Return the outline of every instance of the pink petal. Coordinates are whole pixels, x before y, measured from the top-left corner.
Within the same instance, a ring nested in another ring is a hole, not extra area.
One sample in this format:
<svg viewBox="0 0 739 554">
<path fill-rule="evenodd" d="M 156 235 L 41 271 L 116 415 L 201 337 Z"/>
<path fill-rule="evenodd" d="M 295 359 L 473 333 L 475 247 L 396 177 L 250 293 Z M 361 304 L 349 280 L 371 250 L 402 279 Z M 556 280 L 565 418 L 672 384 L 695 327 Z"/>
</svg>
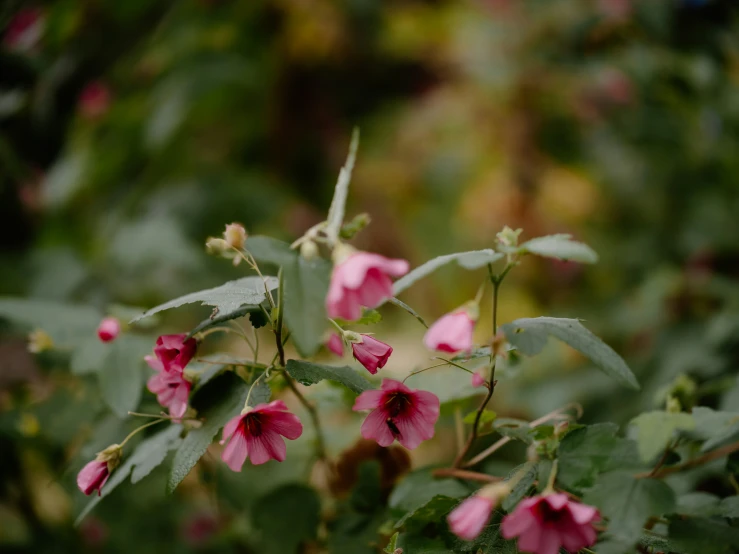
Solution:
<svg viewBox="0 0 739 554">
<path fill-rule="evenodd" d="M 340 357 L 344 355 L 344 345 L 343 341 L 340 336 L 336 333 L 332 333 L 329 338 L 326 344 L 327 348 L 336 355 Z"/>
<path fill-rule="evenodd" d="M 485 379 L 482 374 L 478 371 L 478 372 L 473 373 L 471 380 L 473 387 L 477 387 L 484 386 L 485 384 Z"/>
<path fill-rule="evenodd" d="M 381 390 L 388 392 L 398 391 L 408 393 L 410 394 L 413 391 L 401 382 L 393 379 L 386 378 L 382 380 Z"/>
<path fill-rule="evenodd" d="M 534 522 L 525 530 L 519 534 L 517 534 L 519 538 L 517 543 L 519 551 L 537 553 L 539 546 L 541 535 L 543 531 L 543 527 Z M 503 536 L 507 538 L 505 534 Z"/>
<path fill-rule="evenodd" d="M 276 400 L 266 404 L 260 404 L 255 407 L 253 411 L 256 412 L 267 413 L 271 412 L 288 411 L 286 404 L 281 400 Z"/>
<path fill-rule="evenodd" d="M 359 295 L 359 299 L 361 304 L 366 307 L 373 308 L 379 305 L 387 299 L 393 296 L 391 279 L 387 275 L 374 268 L 368 271 L 365 280 L 357 291 Z"/>
<path fill-rule="evenodd" d="M 435 322 L 429 329 L 424 337 L 424 343 L 428 349 L 439 350 L 447 352 L 454 352 L 471 349 L 473 344 L 473 338 L 474 322 L 465 310 L 459 310 L 445 315 Z"/>
<path fill-rule="evenodd" d="M 566 494 L 560 493 L 550 494 L 542 498 L 542 502 L 547 502 L 553 510 L 558 511 L 565 507 L 568 503 L 568 498 Z"/>
<path fill-rule="evenodd" d="M 490 519 L 493 507 L 493 502 L 489 499 L 477 496 L 471 496 L 454 508 L 447 518 L 451 531 L 464 540 L 474 540 L 481 532 Z"/>
<path fill-rule="evenodd" d="M 567 507 L 571 514 L 574 521 L 579 524 L 584 524 L 592 522 L 598 518 L 598 511 L 595 507 L 575 502 L 569 502 Z"/>
<path fill-rule="evenodd" d="M 226 424 L 223 429 L 223 434 L 222 439 L 219 443 L 224 444 L 227 439 L 232 436 L 237 429 L 243 418 L 243 415 L 238 415 L 229 420 Z"/>
<path fill-rule="evenodd" d="M 501 525 L 501 533 L 504 538 L 511 539 L 525 533 L 531 528 L 538 525 L 537 520 L 529 508 L 525 504 L 526 500 L 520 502 L 514 511 L 503 518 Z"/>
<path fill-rule="evenodd" d="M 265 431 L 259 437 L 247 436 L 247 443 L 249 447 L 249 456 L 253 465 L 260 465 L 272 459 L 279 461 L 284 461 L 286 454 L 286 446 L 284 441 L 277 433 Z"/>
<path fill-rule="evenodd" d="M 162 362 L 158 358 L 148 355 L 144 357 L 147 364 L 155 371 L 160 372 L 164 370 Z"/>
<path fill-rule="evenodd" d="M 376 408 L 380 406 L 383 397 L 385 393 L 381 390 L 369 390 L 363 392 L 357 396 L 352 410 L 357 411 Z"/>
<path fill-rule="evenodd" d="M 295 440 L 301 436 L 303 429 L 303 427 L 298 417 L 292 413 L 280 412 L 276 412 L 270 414 L 265 426 L 265 427 L 273 430 L 291 440 Z"/>
<path fill-rule="evenodd" d="M 561 545 L 558 532 L 555 528 L 543 527 L 540 531 L 538 548 L 532 552 L 538 554 L 558 554 Z M 521 545 L 522 537 L 519 541 L 519 545 Z"/>
<path fill-rule="evenodd" d="M 222 459 L 232 471 L 240 472 L 248 454 L 247 441 L 245 435 L 241 432 L 233 433 L 228 444 L 223 451 L 221 457 Z"/>
<path fill-rule="evenodd" d="M 387 447 L 393 443 L 395 438 L 387 423 L 387 416 L 382 410 L 377 409 L 368 414 L 361 427 L 361 433 L 364 439 L 375 440 L 380 446 Z"/>
<path fill-rule="evenodd" d="M 436 395 L 427 391 L 417 390 L 412 393 L 415 400 L 415 406 L 422 416 L 429 424 L 434 425 L 438 419 L 440 411 L 440 400 Z"/>
</svg>

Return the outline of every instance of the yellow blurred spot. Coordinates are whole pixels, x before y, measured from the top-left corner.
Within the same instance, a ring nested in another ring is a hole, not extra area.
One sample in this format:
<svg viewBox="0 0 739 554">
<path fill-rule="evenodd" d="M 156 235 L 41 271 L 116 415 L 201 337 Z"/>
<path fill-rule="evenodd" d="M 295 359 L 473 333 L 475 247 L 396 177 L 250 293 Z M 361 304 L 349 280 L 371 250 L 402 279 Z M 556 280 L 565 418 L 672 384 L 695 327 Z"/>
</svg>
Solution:
<svg viewBox="0 0 739 554">
<path fill-rule="evenodd" d="M 32 353 L 39 353 L 53 348 L 54 344 L 52 339 L 43 329 L 37 329 L 29 334 L 29 339 L 28 350 Z"/>
<path fill-rule="evenodd" d="M 38 433 L 40 429 L 40 425 L 38 419 L 32 414 L 28 413 L 24 413 L 21 417 L 18 423 L 18 429 L 21 434 L 27 437 L 35 437 Z"/>
</svg>

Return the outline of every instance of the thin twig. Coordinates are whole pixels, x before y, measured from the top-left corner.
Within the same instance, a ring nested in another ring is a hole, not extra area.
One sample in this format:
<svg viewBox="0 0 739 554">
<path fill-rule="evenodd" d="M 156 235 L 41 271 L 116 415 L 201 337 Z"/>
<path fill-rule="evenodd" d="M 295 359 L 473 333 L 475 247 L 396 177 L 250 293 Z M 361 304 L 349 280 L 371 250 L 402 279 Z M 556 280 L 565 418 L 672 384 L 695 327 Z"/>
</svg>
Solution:
<svg viewBox="0 0 739 554">
<path fill-rule="evenodd" d="M 452 477 L 481 482 L 498 482 L 503 480 L 504 478 L 456 468 L 441 468 L 433 471 L 432 475 L 436 477 Z"/>
<path fill-rule="evenodd" d="M 654 474 L 652 471 L 647 472 L 643 472 L 635 475 L 636 478 L 646 478 L 648 477 L 661 478 L 671 474 L 691 469 L 712 461 L 729 455 L 735 452 L 739 451 L 739 442 L 735 442 L 717 449 L 709 452 L 703 455 L 678 465 L 662 468 Z"/>
<path fill-rule="evenodd" d="M 317 455 L 320 460 L 325 460 L 328 458 L 325 444 L 325 441 L 318 413 L 314 405 L 307 400 L 300 391 L 292 378 L 288 373 L 284 373 L 283 375 L 288 386 L 307 410 L 310 416 L 316 433 L 317 443 Z"/>
</svg>

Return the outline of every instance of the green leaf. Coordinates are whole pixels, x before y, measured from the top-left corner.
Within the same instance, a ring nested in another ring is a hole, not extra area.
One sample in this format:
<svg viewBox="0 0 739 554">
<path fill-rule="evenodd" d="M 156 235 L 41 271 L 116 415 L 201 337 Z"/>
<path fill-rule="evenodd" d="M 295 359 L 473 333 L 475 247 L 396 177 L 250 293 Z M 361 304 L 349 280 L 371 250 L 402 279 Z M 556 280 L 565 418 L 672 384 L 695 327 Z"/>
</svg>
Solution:
<svg viewBox="0 0 739 554">
<path fill-rule="evenodd" d="M 431 522 L 435 522 L 443 520 L 444 516 L 452 510 L 458 503 L 457 499 L 442 495 L 436 495 L 422 505 L 407 513 L 395 523 L 394 528 L 399 529 L 405 525 L 410 529 L 422 527 Z"/>
<path fill-rule="evenodd" d="M 199 418 L 204 420 L 200 428 L 190 430 L 175 453 L 167 484 L 167 492 L 171 494 L 204 454 L 218 432 L 231 418 L 239 414 L 244 405 L 245 398 L 248 392 L 248 387 L 244 381 L 232 373 L 228 372 L 215 377 L 200 389 L 198 393 L 192 396 L 191 405 L 197 410 Z"/>
<path fill-rule="evenodd" d="M 330 366 L 292 359 L 287 361 L 286 368 L 287 373 L 303 385 L 309 386 L 326 379 L 340 383 L 357 394 L 375 388 L 372 383 L 363 377 L 356 371 L 348 366 Z"/>
<path fill-rule="evenodd" d="M 301 551 L 300 544 L 316 539 L 321 517 L 321 505 L 319 497 L 313 489 L 301 484 L 288 484 L 275 489 L 257 500 L 252 515 L 254 527 L 259 533 L 259 547 L 258 552 L 266 554 L 283 554 Z"/>
<path fill-rule="evenodd" d="M 612 423 L 601 423 L 577 429 L 569 433 L 561 440 L 558 450 L 559 467 L 557 476 L 559 482 L 569 488 L 578 489 L 591 486 L 594 482 L 597 475 L 601 472 L 622 467 L 631 467 L 638 458 L 634 441 L 617 437 L 618 426 Z"/>
<path fill-rule="evenodd" d="M 169 301 L 145 312 L 131 321 L 133 323 L 151 315 L 187 304 L 199 302 L 203 305 L 214 306 L 214 314 L 229 314 L 244 305 L 258 305 L 266 298 L 265 285 L 271 290 L 277 288 L 278 283 L 276 277 L 265 277 L 264 281 L 259 276 L 251 276 L 227 282 L 220 286 L 191 293 Z"/>
<path fill-rule="evenodd" d="M 437 257 L 427 262 L 416 268 L 394 283 L 393 290 L 393 295 L 397 296 L 419 280 L 429 275 L 436 270 L 441 267 L 455 261 L 464 269 L 473 270 L 494 262 L 503 257 L 503 254 L 498 253 L 491 249 L 483 249 L 485 250 L 472 251 L 450 254 Z"/>
<path fill-rule="evenodd" d="M 104 366 L 107 358 L 111 350 L 110 344 L 101 342 L 97 336 L 81 340 L 73 350 L 70 359 L 70 369 L 73 374 L 82 375 L 99 372 Z"/>
<path fill-rule="evenodd" d="M 502 328 L 510 342 L 525 354 L 532 355 L 537 354 L 544 346 L 547 336 L 551 335 L 579 351 L 590 359 L 605 373 L 620 383 L 634 389 L 639 389 L 638 381 L 624 361 L 617 353 L 575 319 L 544 317 L 537 318 L 523 318 L 503 325 Z"/>
<path fill-rule="evenodd" d="M 533 442 L 533 438 L 529 433 L 531 429 L 528 422 L 512 418 L 496 418 L 493 424 L 494 429 L 499 433 L 504 436 L 530 444 Z"/>
<path fill-rule="evenodd" d="M 673 413 L 662 411 L 644 412 L 630 421 L 637 427 L 637 438 L 639 454 L 643 462 L 648 462 L 664 451 L 672 440 L 675 431 L 682 430 L 692 430 L 695 426 L 695 422 L 692 416 L 686 413 Z"/>
<path fill-rule="evenodd" d="M 140 402 L 142 390 L 142 380 L 143 372 L 146 366 L 144 356 L 151 351 L 152 346 L 149 340 L 131 335 L 122 335 L 114 342 L 106 344 L 107 352 L 98 373 L 98 380 L 102 396 L 115 414 L 122 418 L 126 417 L 129 411 L 134 411 Z"/>
<path fill-rule="evenodd" d="M 533 462 L 529 461 L 517 467 L 509 473 L 508 480 L 521 471 L 522 475 L 509 494 L 503 501 L 501 507 L 507 512 L 511 512 L 515 507 L 528 493 L 534 485 L 538 475 L 538 462 Z"/>
<path fill-rule="evenodd" d="M 469 495 L 472 491 L 459 481 L 451 478 L 436 479 L 428 468 L 410 473 L 394 488 L 388 500 L 389 506 L 395 510 L 406 512 L 414 511 L 428 502 L 434 497 L 440 495 L 457 499 Z"/>
<path fill-rule="evenodd" d="M 101 491 L 100 496 L 93 497 L 76 519 L 75 526 L 79 524 L 101 500 L 111 493 L 118 485 L 122 483 L 131 475 L 131 482 L 136 483 L 145 477 L 155 468 L 163 462 L 168 452 L 178 446 L 181 442 L 180 435 L 183 427 L 178 424 L 174 424 L 140 442 L 131 455 L 125 459 L 122 465 L 115 469 Z"/>
<path fill-rule="evenodd" d="M 465 541 L 461 539 L 457 539 L 454 546 L 453 551 L 464 553 L 468 552 L 476 554 L 517 554 L 516 540 L 505 540 L 500 534 L 500 514 L 496 513 L 492 523 L 486 526 L 478 537 L 472 541 Z"/>
<path fill-rule="evenodd" d="M 369 325 L 379 323 L 382 319 L 380 312 L 374 309 L 362 308 L 362 316 L 358 320 L 352 321 L 347 321 L 340 318 L 336 318 L 337 323 L 343 327 L 350 325 Z"/>
<path fill-rule="evenodd" d="M 359 128 L 354 128 L 348 154 L 345 164 L 340 171 L 333 198 L 330 206 L 326 223 L 325 232 L 329 239 L 333 242 L 337 242 L 344 218 L 345 212 L 345 207 L 348 194 L 348 189 L 356 157 L 359 141 Z"/>
<path fill-rule="evenodd" d="M 403 554 L 454 554 L 454 552 L 448 548 L 441 538 L 432 538 L 413 533 L 403 533 L 398 536 L 396 547 L 401 550 Z"/>
<path fill-rule="evenodd" d="M 739 412 L 716 411 L 705 407 L 695 407 L 692 412 L 693 417 L 695 421 L 695 434 L 702 439 L 706 439 L 706 441 L 702 446 L 701 450 L 705 452 L 713 449 L 732 439 L 735 435 L 739 434 Z"/>
<path fill-rule="evenodd" d="M 721 511 L 720 504 L 721 499 L 715 495 L 703 492 L 691 492 L 678 497 L 677 502 L 676 513 L 681 515 L 696 516 L 708 516 L 719 515 Z"/>
<path fill-rule="evenodd" d="M 257 313 L 263 316 L 261 309 L 259 305 L 245 305 L 227 313 L 219 313 L 204 320 L 193 329 L 187 336 L 188 339 L 200 332 L 228 321 L 242 317 L 249 314 L 251 319 L 252 314 Z"/>
<path fill-rule="evenodd" d="M 689 517 L 671 520 L 669 527 L 669 548 L 683 554 L 725 554 L 737 552 L 739 545 L 739 529 L 727 525 L 724 521 L 706 518 L 694 518 Z"/>
<path fill-rule="evenodd" d="M 636 479 L 632 473 L 623 470 L 604 474 L 599 477 L 594 487 L 587 492 L 583 499 L 584 503 L 596 506 L 609 521 L 608 526 L 609 534 L 617 538 L 634 541 L 639 535 L 643 526 L 649 517 L 673 513 L 676 505 L 675 495 L 672 489 L 663 482 L 653 478 Z"/>
<path fill-rule="evenodd" d="M 383 548 L 383 553 L 388 554 L 395 554 L 399 532 L 395 532 L 391 537 L 388 543 L 384 549 Z"/>
<path fill-rule="evenodd" d="M 495 411 L 485 409 L 482 413 L 480 420 L 480 424 L 484 424 L 492 422 L 496 419 L 497 415 Z M 473 424 L 476 418 L 477 412 L 476 410 L 469 413 L 464 417 L 463 422 L 467 424 Z"/>
<path fill-rule="evenodd" d="M 296 347 L 301 355 L 306 357 L 314 355 L 322 344 L 324 331 L 327 325 L 327 317 L 325 303 L 331 272 L 331 264 L 326 260 L 320 259 L 306 260 L 285 243 L 268 237 L 250 237 L 246 247 L 258 261 L 282 267 L 284 283 L 284 318 Z"/>
<path fill-rule="evenodd" d="M 719 515 L 730 518 L 739 518 L 739 496 L 733 496 L 722 499 L 717 510 Z"/>
<path fill-rule="evenodd" d="M 429 326 L 425 321 L 415 310 L 405 303 L 396 298 L 389 298 L 388 302 L 399 307 L 418 320 L 424 327 L 428 328 Z"/>
<path fill-rule="evenodd" d="M 559 259 L 561 260 L 592 264 L 598 262 L 598 255 L 594 250 L 585 244 L 571 240 L 571 235 L 567 234 L 556 234 L 547 236 L 535 238 L 524 243 L 519 246 L 518 252 L 535 254 L 541 256 Z"/>
<path fill-rule="evenodd" d="M 89 306 L 67 304 L 44 300 L 25 299 L 9 297 L 1 297 L 0 302 L 0 318 L 6 319 L 16 325 L 21 326 L 27 330 L 42 329 L 53 339 L 55 346 L 63 348 L 72 348 L 84 341 L 96 337 L 96 329 L 102 318 L 102 313 Z"/>
</svg>

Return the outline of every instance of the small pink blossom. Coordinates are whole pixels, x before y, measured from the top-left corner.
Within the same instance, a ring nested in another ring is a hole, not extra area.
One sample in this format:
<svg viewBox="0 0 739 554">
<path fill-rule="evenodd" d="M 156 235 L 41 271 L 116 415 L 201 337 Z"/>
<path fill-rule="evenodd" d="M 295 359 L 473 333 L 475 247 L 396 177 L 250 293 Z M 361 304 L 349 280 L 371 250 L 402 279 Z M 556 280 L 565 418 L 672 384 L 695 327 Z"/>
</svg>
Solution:
<svg viewBox="0 0 739 554">
<path fill-rule="evenodd" d="M 111 317 L 106 317 L 101 322 L 97 330 L 98 337 L 103 342 L 110 342 L 116 339 L 120 332 L 121 328 L 120 323 L 117 318 Z"/>
<path fill-rule="evenodd" d="M 81 92 L 78 100 L 80 114 L 89 119 L 95 119 L 105 114 L 110 109 L 112 95 L 108 86 L 103 81 L 92 81 L 85 86 Z"/>
<path fill-rule="evenodd" d="M 248 456 L 254 465 L 262 464 L 272 459 L 282 462 L 286 456 L 286 447 L 283 436 L 291 440 L 299 438 L 302 433 L 302 425 L 298 417 L 289 412 L 283 401 L 278 400 L 265 404 L 260 404 L 244 413 L 231 419 L 224 427 L 221 444 L 228 442 L 221 456 L 223 461 L 235 472 L 239 472 Z"/>
<path fill-rule="evenodd" d="M 439 319 L 429 328 L 424 337 L 424 343 L 428 349 L 452 353 L 462 351 L 470 351 L 473 345 L 473 333 L 475 324 L 475 320 L 471 317 L 467 309 L 463 308 L 447 314 Z"/>
<path fill-rule="evenodd" d="M 409 265 L 406 260 L 398 259 L 389 259 L 377 254 L 362 252 L 354 252 L 335 265 L 333 270 L 328 294 L 326 300 L 326 304 L 328 315 L 333 318 L 337 317 L 347 320 L 357 320 L 361 315 L 361 307 L 374 308 L 393 296 L 391 276 L 400 277 L 409 271 Z"/>
<path fill-rule="evenodd" d="M 336 333 L 332 333 L 327 342 L 326 343 L 327 348 L 333 353 L 339 357 L 343 356 L 344 350 L 344 344 L 342 338 Z"/>
<path fill-rule="evenodd" d="M 471 378 L 471 382 L 474 387 L 478 387 L 485 386 L 486 381 L 481 372 L 482 371 L 478 371 L 474 373 L 473 373 Z"/>
<path fill-rule="evenodd" d="M 96 491 L 100 497 L 102 488 L 108 479 L 110 474 L 107 462 L 96 459 L 86 464 L 77 476 L 77 484 L 79 488 L 85 495 L 89 495 Z"/>
<path fill-rule="evenodd" d="M 181 372 L 195 355 L 197 348 L 197 343 L 194 338 L 186 339 L 186 334 L 175 334 L 171 335 L 165 335 L 158 337 L 154 351 L 157 358 L 161 363 L 164 370 L 169 372 L 175 370 Z M 156 370 L 155 366 L 151 366 Z"/>
<path fill-rule="evenodd" d="M 462 539 L 470 541 L 476 538 L 489 521 L 494 507 L 494 503 L 492 499 L 482 496 L 475 495 L 466 499 L 451 511 L 447 517 L 448 524 L 452 532 Z"/>
<path fill-rule="evenodd" d="M 187 409 L 188 399 L 192 384 L 184 378 L 183 371 L 174 365 L 172 371 L 167 371 L 161 360 L 152 356 L 145 356 L 145 360 L 150 367 L 157 373 L 147 380 L 147 387 L 149 391 L 157 395 L 157 400 L 161 406 L 168 408 L 171 416 L 177 419 L 181 418 L 185 413 Z"/>
<path fill-rule="evenodd" d="M 414 449 L 423 441 L 432 438 L 435 432 L 434 426 L 439 416 L 440 403 L 438 397 L 430 392 L 410 389 L 401 382 L 390 379 L 384 379 L 380 390 L 365 391 L 358 396 L 353 407 L 354 411 L 372 409 L 361 426 L 361 434 L 365 439 L 374 440 L 382 447 L 387 447 L 397 439 L 399 443 L 409 449 Z"/>
<path fill-rule="evenodd" d="M 44 29 L 44 15 L 42 10 L 38 8 L 28 8 L 21 10 L 15 14 L 8 24 L 3 37 L 3 45 L 9 49 L 20 52 L 27 52 L 32 50 L 37 46 L 41 39 Z"/>
<path fill-rule="evenodd" d="M 360 334 L 361 342 L 352 342 L 351 345 L 354 357 L 372 374 L 376 374 L 378 369 L 384 367 L 393 351 L 392 347 L 385 343 L 374 338 L 370 335 Z"/>
<path fill-rule="evenodd" d="M 566 494 L 558 493 L 528 498 L 520 502 L 514 511 L 503 519 L 501 526 L 501 533 L 507 540 L 518 536 L 518 547 L 521 551 L 536 554 L 556 554 L 561 547 L 570 552 L 574 553 L 595 543 L 598 535 L 592 524 L 600 519 L 597 509 L 591 506 L 570 501 Z"/>
</svg>

